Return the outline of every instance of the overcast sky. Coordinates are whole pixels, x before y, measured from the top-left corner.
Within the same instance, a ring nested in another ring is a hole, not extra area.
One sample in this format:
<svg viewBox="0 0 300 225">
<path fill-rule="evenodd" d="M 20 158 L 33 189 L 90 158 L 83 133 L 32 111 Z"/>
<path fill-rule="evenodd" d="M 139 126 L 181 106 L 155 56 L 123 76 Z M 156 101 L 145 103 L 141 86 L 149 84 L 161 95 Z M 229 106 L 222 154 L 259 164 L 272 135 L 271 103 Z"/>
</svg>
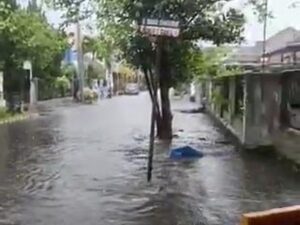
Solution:
<svg viewBox="0 0 300 225">
<path fill-rule="evenodd" d="M 297 8 L 290 8 L 291 4 L 296 0 L 269 0 L 269 5 L 270 9 L 273 13 L 274 19 L 269 20 L 268 25 L 267 31 L 268 37 L 283 29 L 290 26 L 300 30 L 300 3 Z M 257 40 L 261 40 L 263 35 L 262 28 L 263 28 L 262 24 L 257 23 L 257 20 L 251 11 L 246 9 L 247 20 L 245 36 L 248 42 L 252 43 Z"/>
<path fill-rule="evenodd" d="M 283 29 L 290 26 L 294 27 L 300 30 L 300 3 L 298 8 L 291 8 L 290 5 L 297 0 L 269 0 L 269 8 L 273 13 L 274 19 L 269 20 L 268 24 L 267 35 L 270 36 Z M 243 8 L 242 2 L 246 0 L 234 0 L 233 4 L 237 7 L 242 8 L 245 13 L 247 18 L 247 22 L 245 28 L 245 37 L 248 44 L 251 44 L 258 40 L 262 40 L 262 34 L 263 34 L 262 30 L 263 26 L 257 22 L 257 18 L 253 14 L 250 8 Z M 47 14 L 49 21 L 54 24 L 57 24 L 62 21 L 59 18 L 60 16 L 58 12 L 50 11 Z"/>
</svg>

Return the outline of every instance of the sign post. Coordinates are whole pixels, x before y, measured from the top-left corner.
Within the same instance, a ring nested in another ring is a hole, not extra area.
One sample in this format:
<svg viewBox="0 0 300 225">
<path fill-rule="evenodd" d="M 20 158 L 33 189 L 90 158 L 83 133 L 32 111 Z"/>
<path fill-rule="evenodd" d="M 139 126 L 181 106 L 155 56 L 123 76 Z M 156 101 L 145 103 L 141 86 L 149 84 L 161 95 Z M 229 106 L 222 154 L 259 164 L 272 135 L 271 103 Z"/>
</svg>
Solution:
<svg viewBox="0 0 300 225">
<path fill-rule="evenodd" d="M 150 40 L 153 40 L 153 42 L 156 42 L 156 73 L 159 78 L 160 74 L 161 60 L 161 55 L 162 49 L 161 36 L 166 36 L 172 38 L 178 37 L 180 33 L 179 22 L 171 20 L 151 19 L 145 18 L 139 26 L 139 31 L 144 34 L 149 36 Z M 157 120 L 157 113 L 159 109 L 159 105 L 157 97 L 157 82 L 154 77 L 149 75 L 145 74 L 146 79 L 148 88 L 152 102 L 151 122 L 150 131 L 149 152 L 147 170 L 147 179 L 149 183 L 152 177 L 153 161 L 154 144 L 155 136 L 155 124 Z"/>
</svg>

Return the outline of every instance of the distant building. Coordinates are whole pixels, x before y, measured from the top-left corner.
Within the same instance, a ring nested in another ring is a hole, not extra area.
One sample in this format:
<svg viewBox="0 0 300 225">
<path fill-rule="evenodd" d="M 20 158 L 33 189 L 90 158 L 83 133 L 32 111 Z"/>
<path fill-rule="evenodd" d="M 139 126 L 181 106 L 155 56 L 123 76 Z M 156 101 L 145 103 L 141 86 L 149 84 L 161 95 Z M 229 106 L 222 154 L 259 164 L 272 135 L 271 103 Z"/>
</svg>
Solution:
<svg viewBox="0 0 300 225">
<path fill-rule="evenodd" d="M 296 30 L 295 28 L 289 27 L 271 36 L 266 42 L 266 53 L 265 57 L 267 58 L 267 64 L 293 64 L 300 63 L 300 31 Z"/>
<path fill-rule="evenodd" d="M 262 53 L 262 42 L 257 42 L 255 45 L 251 46 L 239 46 L 233 47 L 230 54 L 228 54 L 228 55 L 224 61 L 225 65 L 228 66 L 239 66 L 247 70 L 251 70 L 258 65 L 260 65 L 260 61 Z"/>
<path fill-rule="evenodd" d="M 300 64 L 300 31 L 292 27 L 288 27 L 280 31 L 266 40 L 266 53 L 263 57 L 263 42 L 261 41 L 257 42 L 254 46 L 242 46 L 234 47 L 231 54 L 226 58 L 225 63 L 227 65 L 237 65 L 250 70 L 262 64 L 262 60 L 266 60 L 266 65 L 270 65 L 295 64 Z"/>
</svg>

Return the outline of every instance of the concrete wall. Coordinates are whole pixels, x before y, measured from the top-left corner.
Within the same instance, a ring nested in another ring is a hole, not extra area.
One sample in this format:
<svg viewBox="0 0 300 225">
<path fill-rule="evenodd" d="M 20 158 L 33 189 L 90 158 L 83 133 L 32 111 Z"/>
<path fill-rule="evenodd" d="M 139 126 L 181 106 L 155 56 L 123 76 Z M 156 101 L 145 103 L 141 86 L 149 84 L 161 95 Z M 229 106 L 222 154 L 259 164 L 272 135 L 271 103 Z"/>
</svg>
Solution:
<svg viewBox="0 0 300 225">
<path fill-rule="evenodd" d="M 226 78 L 227 80 L 223 84 L 221 80 L 203 80 L 200 85 L 199 83 L 197 88 L 202 89 L 198 92 L 204 97 L 206 97 L 208 103 L 207 106 L 208 111 L 219 121 L 229 130 L 242 142 L 243 133 L 243 124 L 242 115 L 238 115 L 235 113 L 236 109 L 236 101 L 237 83 L 236 85 L 237 80 L 234 76 L 230 78 Z M 228 85 L 229 91 L 225 106 L 224 105 L 221 114 L 221 105 L 215 101 L 216 95 L 220 95 L 224 97 L 223 89 L 225 85 Z"/>
<path fill-rule="evenodd" d="M 287 84 L 286 84 L 289 91 L 290 104 L 295 105 L 300 105 L 300 72 L 289 72 L 291 73 L 287 73 L 285 76 L 287 80 Z"/>
<path fill-rule="evenodd" d="M 267 62 L 272 64 L 275 63 L 273 64 L 280 63 L 282 62 L 282 58 L 281 53 L 276 54 L 272 55 L 269 57 L 269 62 Z"/>
<path fill-rule="evenodd" d="M 260 145 L 261 139 L 261 127 L 260 127 L 262 119 L 261 117 L 262 115 L 261 111 L 262 107 L 262 101 L 261 103 L 262 96 L 262 92 L 260 80 L 260 75 L 245 75 L 244 98 L 244 105 L 243 130 L 243 144 L 248 148 L 254 148 Z"/>
<path fill-rule="evenodd" d="M 283 98 L 283 94 L 290 90 L 293 85 L 295 86 L 295 79 L 298 79 L 298 73 L 282 74 L 251 74 L 215 80 L 202 81 L 201 86 L 205 86 L 201 93 L 206 95 L 209 103 L 208 108 L 209 112 L 231 132 L 246 148 L 251 149 L 258 148 L 264 146 L 274 146 L 284 155 L 288 158 L 300 163 L 300 130 L 291 134 L 291 127 L 284 128 L 284 121 L 282 120 L 283 106 L 288 101 Z M 222 85 L 229 85 L 228 104 L 228 108 L 225 114 L 220 113 L 221 105 L 214 101 L 213 95 L 216 93 L 222 93 Z M 236 113 L 237 104 L 238 82 L 241 78 L 243 82 L 243 110 L 241 114 Z M 291 101 L 295 98 L 300 98 L 300 92 L 297 87 L 293 97 L 288 100 Z"/>
<path fill-rule="evenodd" d="M 263 120 L 265 126 L 262 128 L 264 128 L 264 132 L 268 134 L 269 135 L 273 135 L 276 131 L 280 129 L 280 110 L 282 91 L 281 86 L 282 88 L 281 81 L 281 76 L 277 75 L 267 75 L 269 76 L 262 77 L 263 99 L 262 97 L 263 105 L 262 103 L 264 119 Z"/>
</svg>

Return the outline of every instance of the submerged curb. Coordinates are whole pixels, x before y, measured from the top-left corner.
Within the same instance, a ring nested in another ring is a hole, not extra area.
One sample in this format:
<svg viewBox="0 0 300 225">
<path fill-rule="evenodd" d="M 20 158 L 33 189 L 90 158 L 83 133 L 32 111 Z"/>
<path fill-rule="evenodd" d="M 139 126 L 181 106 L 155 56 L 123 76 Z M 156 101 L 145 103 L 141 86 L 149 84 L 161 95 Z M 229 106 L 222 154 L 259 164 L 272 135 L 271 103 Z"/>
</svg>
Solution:
<svg viewBox="0 0 300 225">
<path fill-rule="evenodd" d="M 8 118 L 4 119 L 0 119 L 0 125 L 8 124 L 16 122 L 25 120 L 36 116 L 36 114 L 31 114 L 27 113 L 25 114 L 24 114 L 12 116 Z"/>
</svg>

